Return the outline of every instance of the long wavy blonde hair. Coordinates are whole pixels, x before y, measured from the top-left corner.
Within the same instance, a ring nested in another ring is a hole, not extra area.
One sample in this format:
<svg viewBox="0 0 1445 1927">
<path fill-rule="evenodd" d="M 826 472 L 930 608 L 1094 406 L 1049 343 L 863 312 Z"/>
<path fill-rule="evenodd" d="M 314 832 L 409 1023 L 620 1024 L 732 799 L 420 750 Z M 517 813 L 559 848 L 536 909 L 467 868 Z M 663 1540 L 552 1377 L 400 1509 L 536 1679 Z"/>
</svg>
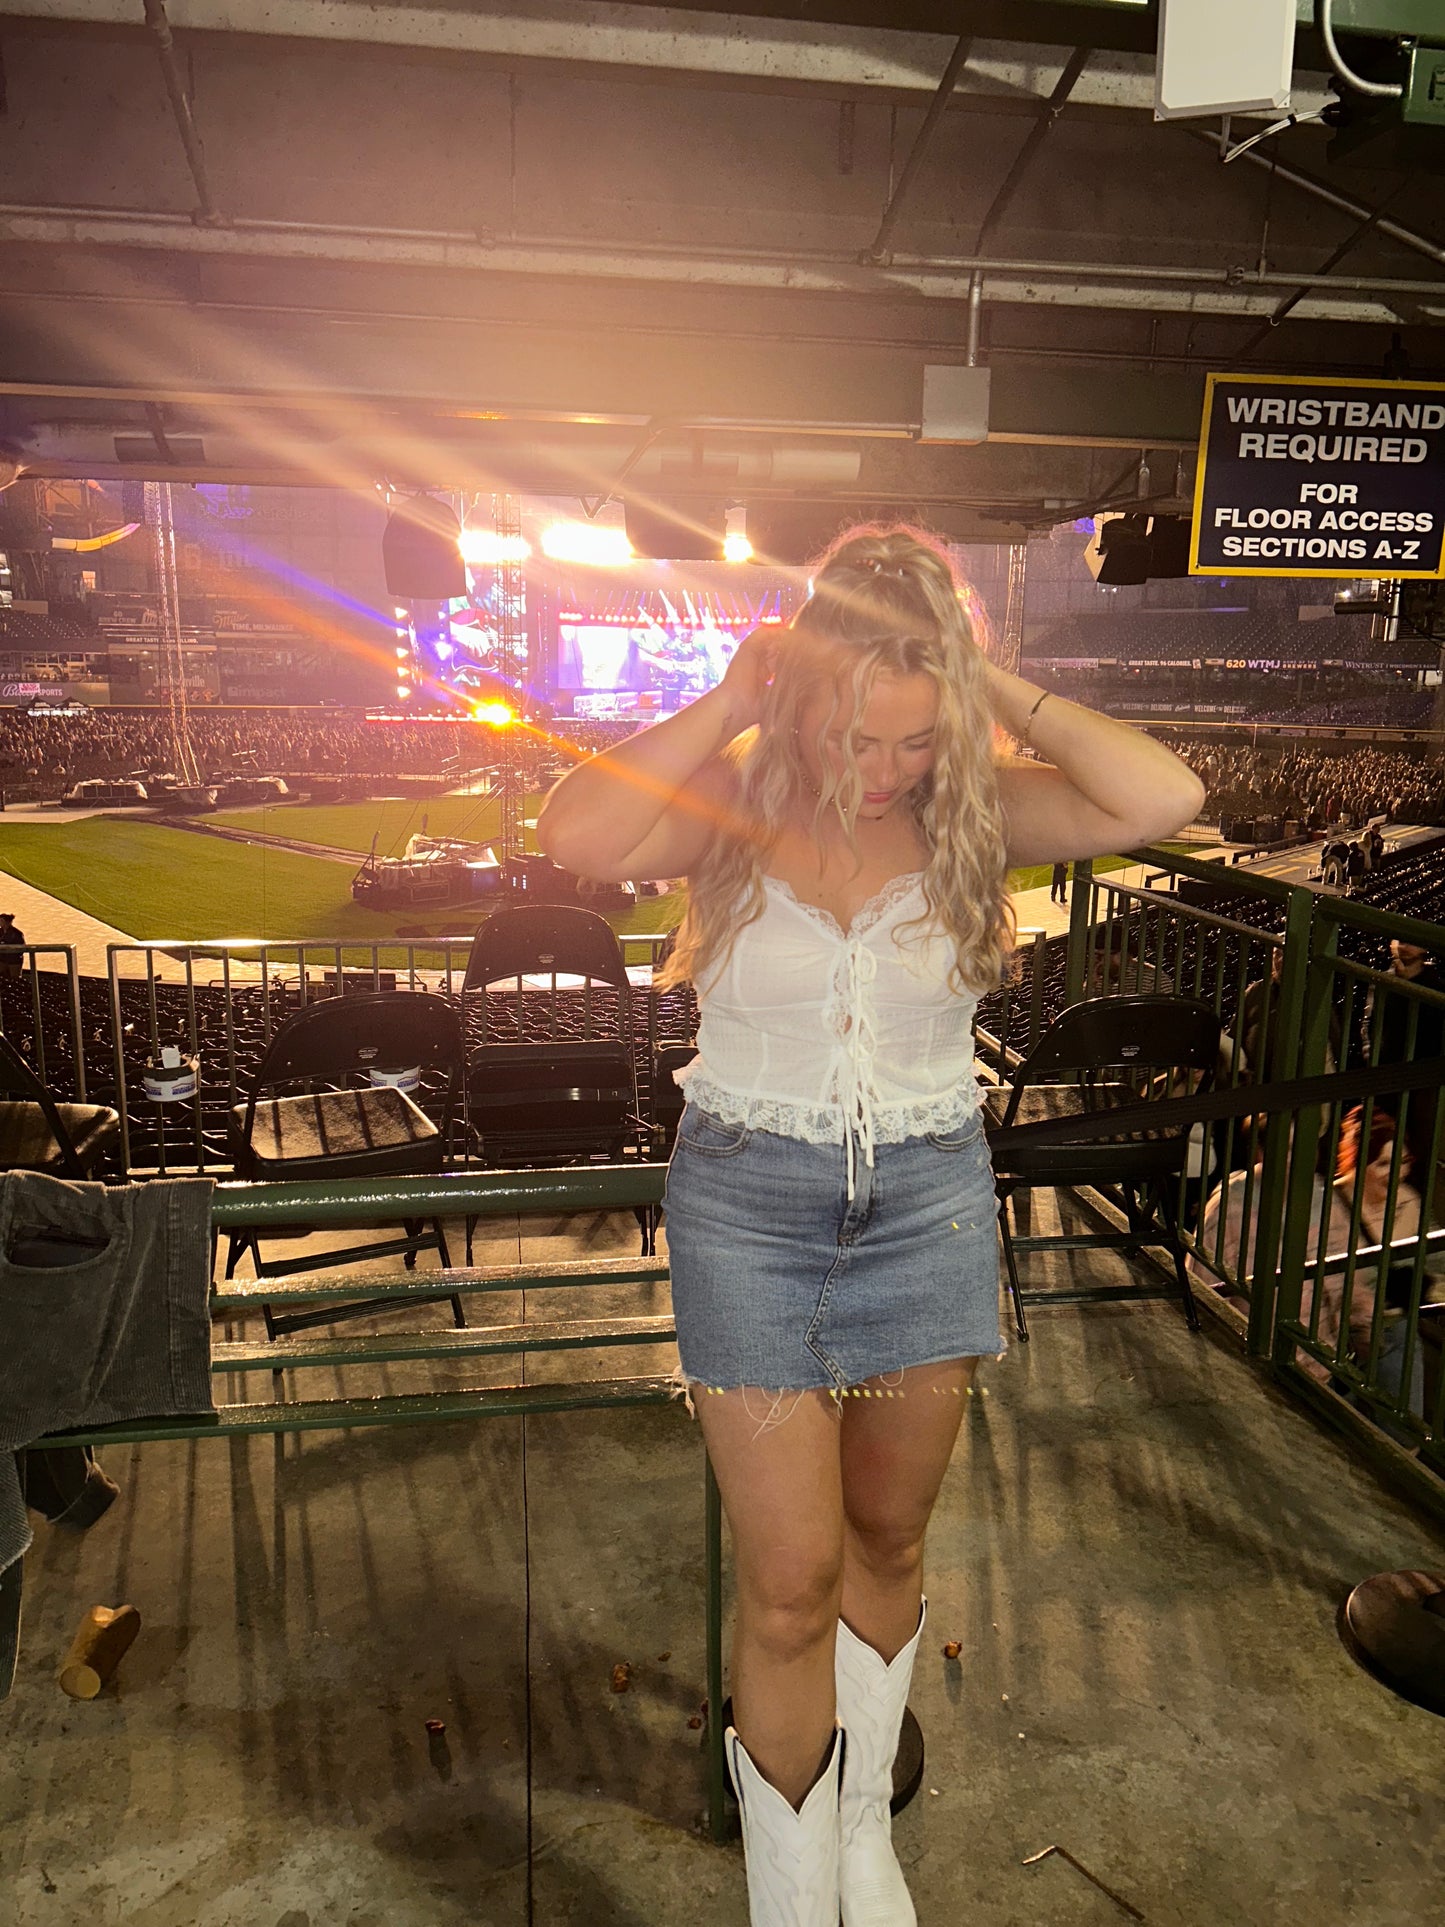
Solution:
<svg viewBox="0 0 1445 1927">
<path fill-rule="evenodd" d="M 856 757 L 857 725 L 879 675 L 927 675 L 939 694 L 932 769 L 908 799 L 931 853 L 922 881 L 928 910 L 899 934 L 940 926 L 955 946 L 954 983 L 978 994 L 996 986 L 1015 943 L 1015 921 L 1006 890 L 1005 839 L 983 653 L 946 550 L 913 527 L 863 525 L 840 534 L 813 570 L 812 592 L 782 640 L 757 729 L 737 739 L 726 752 L 736 769 L 737 807 L 690 874 L 689 906 L 657 987 L 699 980 L 725 960 L 739 931 L 763 911 L 762 866 L 783 824 L 810 807 L 822 866 L 821 826 L 830 811 L 841 815 L 854 856 L 861 860 L 850 820 L 864 792 Z M 816 741 L 825 785 L 815 798 L 799 753 L 799 733 L 809 702 L 824 689 L 831 700 Z M 843 771 L 832 777 L 823 739 L 843 724 Z"/>
</svg>

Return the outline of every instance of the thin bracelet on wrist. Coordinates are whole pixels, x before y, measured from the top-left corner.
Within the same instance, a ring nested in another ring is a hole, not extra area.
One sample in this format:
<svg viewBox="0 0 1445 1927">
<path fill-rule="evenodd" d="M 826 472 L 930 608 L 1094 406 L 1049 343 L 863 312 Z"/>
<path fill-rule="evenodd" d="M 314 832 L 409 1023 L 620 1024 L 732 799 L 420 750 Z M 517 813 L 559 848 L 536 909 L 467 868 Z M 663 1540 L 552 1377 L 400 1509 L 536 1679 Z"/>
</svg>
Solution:
<svg viewBox="0 0 1445 1927">
<path fill-rule="evenodd" d="M 1035 717 L 1043 704 L 1054 692 L 1046 690 L 1040 694 L 1030 711 L 1019 737 L 1019 741 L 1025 746 L 1032 747 L 1032 733 Z"/>
</svg>

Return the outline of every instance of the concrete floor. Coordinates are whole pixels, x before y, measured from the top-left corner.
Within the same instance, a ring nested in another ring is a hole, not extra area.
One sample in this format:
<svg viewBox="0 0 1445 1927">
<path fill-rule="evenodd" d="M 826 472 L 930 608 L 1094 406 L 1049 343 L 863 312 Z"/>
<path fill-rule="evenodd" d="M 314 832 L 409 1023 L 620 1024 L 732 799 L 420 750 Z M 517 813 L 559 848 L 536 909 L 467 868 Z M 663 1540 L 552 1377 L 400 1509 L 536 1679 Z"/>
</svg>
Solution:
<svg viewBox="0 0 1445 1927">
<path fill-rule="evenodd" d="M 26 1572 L 26 1617 L 17 1685 L 0 1712 L 0 1853 L 15 1927 L 452 1927 L 745 1925 L 741 1844 L 716 1847 L 705 1834 L 702 1733 L 688 1727 L 704 1696 L 702 1449 L 697 1428 L 679 1406 L 474 1424 L 114 1449 L 105 1458 L 124 1495 L 87 1534 L 40 1525 Z M 1058 1856 L 1030 1869 L 1023 1859 L 1057 1842 L 1158 1927 L 1307 1922 L 1312 1927 L 1412 1927 L 1437 1916 L 1445 1871 L 1444 1726 L 1357 1671 L 1335 1637 L 1335 1610 L 1352 1583 L 1386 1567 L 1445 1567 L 1445 1544 L 1215 1336 L 1191 1337 L 1172 1303 L 1034 1311 L 1034 1342 L 983 1368 L 929 1534 L 929 1624 L 910 1699 L 927 1739 L 924 1787 L 895 1830 L 923 1927 L 1104 1927 L 1128 1916 Z M 90 1704 L 63 1698 L 52 1675 L 85 1608 L 128 1600 L 145 1622 L 113 1685 Z M 624 1215 L 526 1227 L 529 1257 L 549 1243 L 597 1253 L 635 1250 L 633 1220 Z M 529 1377 L 670 1369 L 671 1346 L 529 1360 Z M 622 1288 L 589 1297 L 588 1310 L 666 1310 L 665 1289 Z M 517 1361 L 466 1362 L 456 1383 L 514 1378 Z M 578 1309 L 576 1293 L 529 1294 L 528 1315 Z M 515 1298 L 474 1302 L 474 1323 L 521 1316 Z M 498 1227 L 479 1259 L 518 1253 L 521 1227 Z M 417 1389 L 426 1368 L 406 1368 L 371 1389 Z M 310 1390 L 366 1390 L 355 1370 Z M 631 1691 L 610 1691 L 613 1665 L 633 1664 Z M 266 1397 L 261 1374 L 230 1395 Z"/>
</svg>

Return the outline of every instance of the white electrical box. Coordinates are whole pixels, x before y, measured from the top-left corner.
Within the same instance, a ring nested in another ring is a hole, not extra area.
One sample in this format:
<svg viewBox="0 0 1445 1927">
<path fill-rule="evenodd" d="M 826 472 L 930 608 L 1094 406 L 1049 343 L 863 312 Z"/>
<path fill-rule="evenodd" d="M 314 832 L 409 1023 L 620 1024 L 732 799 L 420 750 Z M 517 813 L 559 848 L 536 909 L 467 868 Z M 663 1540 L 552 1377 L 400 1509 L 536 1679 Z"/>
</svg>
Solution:
<svg viewBox="0 0 1445 1927">
<path fill-rule="evenodd" d="M 977 445 L 988 439 L 991 372 L 988 367 L 928 364 L 924 366 L 920 442 Z"/>
<path fill-rule="evenodd" d="M 1289 108 L 1296 19 L 1296 0 L 1160 0 L 1155 118 L 1162 120 Z"/>
</svg>

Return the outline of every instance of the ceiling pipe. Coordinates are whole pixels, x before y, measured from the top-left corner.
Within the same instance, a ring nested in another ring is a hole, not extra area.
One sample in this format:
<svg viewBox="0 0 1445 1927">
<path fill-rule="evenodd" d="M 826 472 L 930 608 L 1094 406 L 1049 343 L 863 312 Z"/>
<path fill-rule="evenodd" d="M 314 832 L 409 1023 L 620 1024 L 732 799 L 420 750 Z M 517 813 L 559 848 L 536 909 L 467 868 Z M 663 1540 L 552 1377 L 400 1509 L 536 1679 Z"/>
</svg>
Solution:
<svg viewBox="0 0 1445 1927">
<path fill-rule="evenodd" d="M 1269 170 L 1276 179 L 1298 189 L 1362 222 L 1370 219 L 1372 211 L 1368 206 L 1331 188 L 1325 183 L 1271 158 L 1261 150 L 1252 149 L 1237 156 L 1251 165 Z M 1412 229 L 1392 220 L 1381 219 L 1375 223 L 1376 231 L 1440 265 L 1445 266 L 1445 248 Z M 1204 142 L 1217 152 L 1217 136 L 1201 129 L 1182 128 L 1190 137 Z"/>
<path fill-rule="evenodd" d="M 186 95 L 169 21 L 163 0 L 144 0 L 145 23 L 157 42 L 160 63 L 172 110 L 198 198 L 197 220 L 210 224 L 221 222 L 224 218 L 214 201 L 209 184 L 201 142 Z"/>
<path fill-rule="evenodd" d="M 296 472 L 310 462 L 312 473 L 333 477 L 339 462 L 390 473 L 398 482 L 432 484 L 505 478 L 507 486 L 534 495 L 593 493 L 610 487 L 636 442 L 618 433 L 508 428 L 506 424 L 431 423 L 414 435 L 402 424 L 354 437 L 324 432 L 295 437 L 295 459 L 279 459 L 263 413 L 253 433 L 215 422 L 196 409 L 184 430 L 172 429 L 168 451 L 136 423 L 35 420 L 24 464 L 62 466 L 75 473 L 136 469 L 177 480 L 210 473 Z M 856 485 L 862 468 L 862 449 L 812 435 L 792 440 L 785 430 L 744 436 L 707 432 L 689 438 L 670 429 L 643 451 L 630 469 L 630 480 L 666 495 L 833 491 Z"/>
<path fill-rule="evenodd" d="M 966 361 L 969 367 L 977 367 L 980 348 L 981 332 L 983 278 L 981 270 L 975 269 L 970 280 L 968 300 Z"/>
<path fill-rule="evenodd" d="M 838 252 L 772 249 L 703 254 L 651 244 L 612 253 L 592 243 L 514 239 L 493 245 L 471 234 L 431 227 L 354 227 L 260 220 L 200 228 L 184 214 L 155 214 L 100 208 L 0 202 L 0 241 L 27 241 L 48 247 L 114 247 L 297 260 L 347 260 L 368 264 L 526 274 L 705 283 L 880 296 L 903 286 L 948 302 L 967 298 L 972 275 L 1070 281 L 1264 291 L 1322 286 L 1353 295 L 1405 295 L 1445 300 L 1445 282 L 1393 276 L 1337 276 L 1215 268 L 1072 260 L 1021 260 L 976 254 L 892 254 L 886 268 L 865 268 L 852 256 Z M 1416 244 L 1445 266 L 1445 253 L 1416 235 Z M 1343 197 L 1333 197 L 1348 212 L 1371 213 Z M 1393 222 L 1379 222 L 1379 232 L 1395 229 Z M 1007 299 L 989 287 L 989 301 Z M 1269 312 L 1250 306 L 1232 312 Z"/>
</svg>

